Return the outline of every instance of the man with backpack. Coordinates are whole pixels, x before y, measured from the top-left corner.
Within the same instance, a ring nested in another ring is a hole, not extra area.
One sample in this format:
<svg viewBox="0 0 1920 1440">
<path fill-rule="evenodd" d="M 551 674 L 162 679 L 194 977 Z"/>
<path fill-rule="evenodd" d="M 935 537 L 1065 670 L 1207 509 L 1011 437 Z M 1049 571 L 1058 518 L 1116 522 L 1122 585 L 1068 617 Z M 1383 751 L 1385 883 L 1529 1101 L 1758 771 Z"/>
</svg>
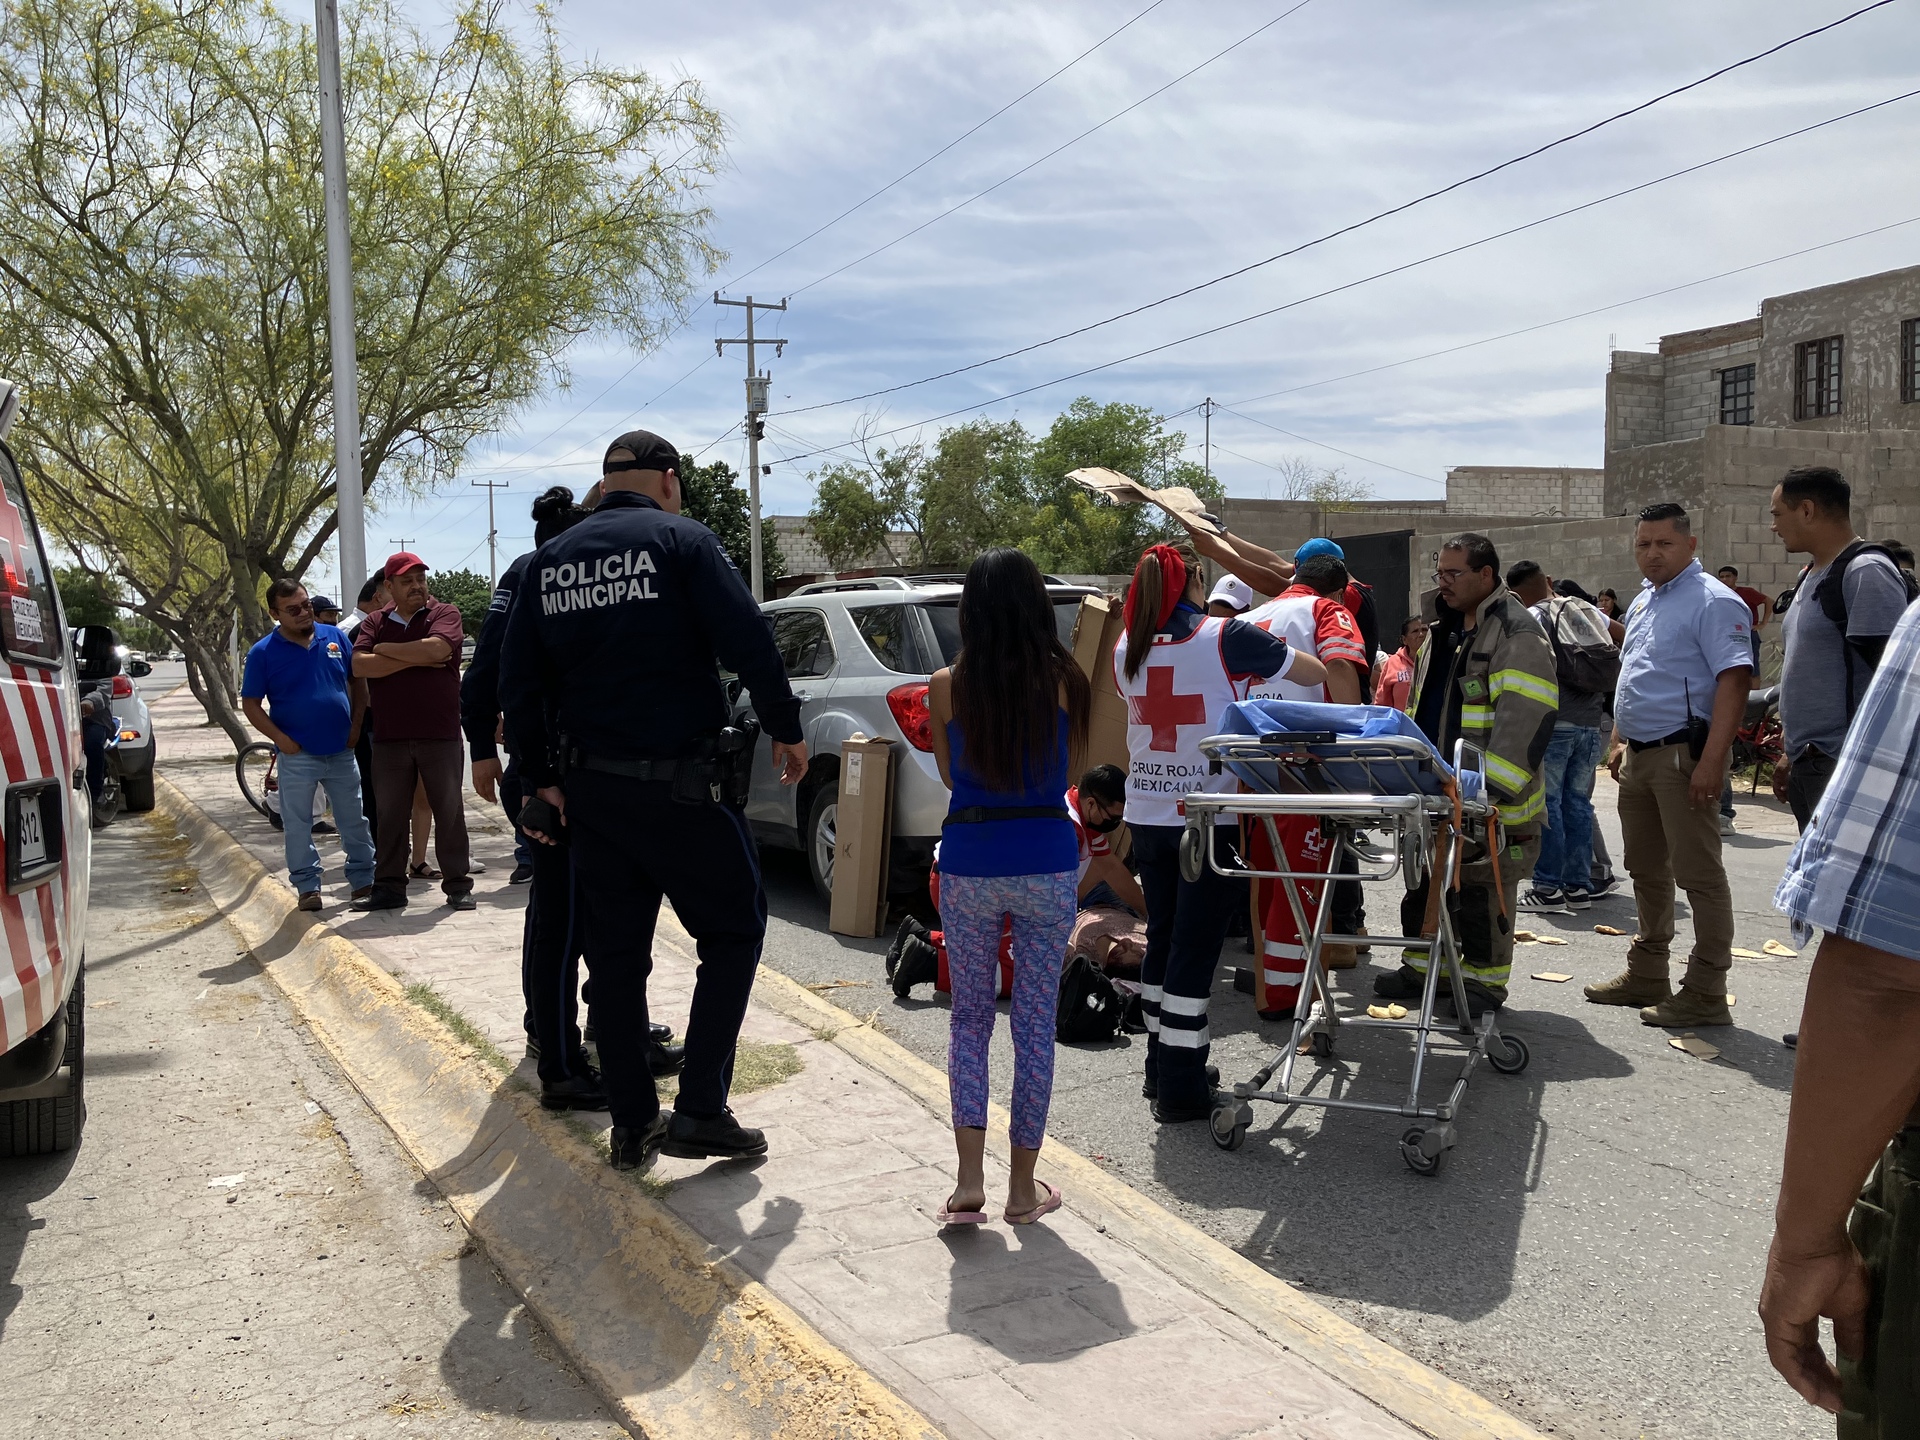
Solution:
<svg viewBox="0 0 1920 1440">
<path fill-rule="evenodd" d="M 1542 765 L 1547 819 L 1531 884 L 1518 900 L 1518 910 L 1534 913 L 1568 914 L 1588 909 L 1592 901 L 1590 873 L 1594 819 L 1591 797 L 1602 749 L 1601 727 L 1605 722 L 1605 702 L 1618 680 L 1620 661 L 1604 618 L 1597 609 L 1579 599 L 1554 593 L 1551 578 L 1532 560 L 1517 561 L 1507 572 L 1507 586 L 1540 623 L 1553 650 L 1560 705 Z"/>
<path fill-rule="evenodd" d="M 1864 695 L 1892 629 L 1920 588 L 1898 567 L 1887 546 L 1857 538 L 1850 519 L 1850 485 L 1838 471 L 1827 467 L 1803 467 L 1790 470 L 1772 493 L 1772 527 L 1789 552 L 1811 556 L 1793 590 L 1782 596 L 1784 659 L 1778 695 L 1787 755 L 1774 769 L 1774 794 L 1792 807 L 1799 828 L 1804 831 L 1833 773 L 1850 718 Z"/>
</svg>

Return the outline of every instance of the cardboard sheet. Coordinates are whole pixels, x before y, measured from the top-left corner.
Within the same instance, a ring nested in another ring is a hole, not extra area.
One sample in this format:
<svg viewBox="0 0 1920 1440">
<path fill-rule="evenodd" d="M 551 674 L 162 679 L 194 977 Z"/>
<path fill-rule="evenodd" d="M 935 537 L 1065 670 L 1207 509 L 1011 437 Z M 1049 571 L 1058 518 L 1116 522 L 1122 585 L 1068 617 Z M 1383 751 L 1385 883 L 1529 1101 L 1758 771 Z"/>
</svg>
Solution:
<svg viewBox="0 0 1920 1440">
<path fill-rule="evenodd" d="M 1119 504 L 1153 503 L 1187 528 L 1211 535 L 1222 534 L 1223 527 L 1207 514 L 1207 502 L 1186 487 L 1172 486 L 1161 489 L 1151 488 L 1120 472 L 1100 467 L 1086 467 L 1069 472 L 1068 477 L 1091 492 Z"/>
</svg>

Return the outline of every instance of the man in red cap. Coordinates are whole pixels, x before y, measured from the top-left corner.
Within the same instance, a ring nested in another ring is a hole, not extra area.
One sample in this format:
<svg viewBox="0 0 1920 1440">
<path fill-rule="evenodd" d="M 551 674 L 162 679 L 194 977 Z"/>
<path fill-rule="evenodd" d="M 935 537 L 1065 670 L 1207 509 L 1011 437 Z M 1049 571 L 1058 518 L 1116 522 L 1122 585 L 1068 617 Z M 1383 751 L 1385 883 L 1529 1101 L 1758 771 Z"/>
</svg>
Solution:
<svg viewBox="0 0 1920 1440">
<path fill-rule="evenodd" d="M 383 568 L 391 604 L 367 617 L 354 634 L 354 676 L 368 680 L 373 698 L 373 769 L 378 823 L 374 893 L 352 905 L 361 910 L 397 909 L 406 906 L 412 801 L 417 784 L 424 786 L 433 814 L 437 857 L 448 905 L 457 910 L 474 910 L 462 792 L 464 754 L 460 721 L 460 662 L 465 630 L 458 608 L 429 596 L 425 561 L 405 550 L 390 556 Z"/>
</svg>

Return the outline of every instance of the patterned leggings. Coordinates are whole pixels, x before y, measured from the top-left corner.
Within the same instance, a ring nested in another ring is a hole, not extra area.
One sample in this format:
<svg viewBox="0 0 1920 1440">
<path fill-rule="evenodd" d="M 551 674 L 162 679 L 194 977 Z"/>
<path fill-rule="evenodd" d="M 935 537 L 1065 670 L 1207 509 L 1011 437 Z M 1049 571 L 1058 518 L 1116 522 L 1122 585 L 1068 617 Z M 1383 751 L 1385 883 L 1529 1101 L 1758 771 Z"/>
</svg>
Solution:
<svg viewBox="0 0 1920 1440">
<path fill-rule="evenodd" d="M 1056 1012 L 1061 970 L 1076 911 L 1076 871 L 1053 874 L 983 877 L 942 874 L 940 901 L 952 988 L 949 1072 L 954 1127 L 985 1128 L 987 1117 L 989 1046 L 994 1025 L 999 952 L 1005 917 L 1011 917 L 1013 966 L 1011 1025 L 1015 1056 L 1011 1136 L 1014 1146 L 1033 1150 L 1041 1147 L 1052 1090 Z"/>
</svg>

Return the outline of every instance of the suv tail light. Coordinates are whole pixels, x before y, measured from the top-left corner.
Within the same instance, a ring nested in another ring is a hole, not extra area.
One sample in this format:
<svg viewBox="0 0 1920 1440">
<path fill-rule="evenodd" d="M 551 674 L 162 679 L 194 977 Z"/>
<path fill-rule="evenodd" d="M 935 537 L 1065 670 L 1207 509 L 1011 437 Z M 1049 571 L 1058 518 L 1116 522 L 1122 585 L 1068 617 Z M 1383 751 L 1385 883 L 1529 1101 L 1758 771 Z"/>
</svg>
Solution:
<svg viewBox="0 0 1920 1440">
<path fill-rule="evenodd" d="M 131 698 L 134 694 L 133 684 L 129 677 L 122 675 L 114 676 L 111 683 L 111 695 L 115 698 Z"/>
<path fill-rule="evenodd" d="M 932 751 L 931 719 L 928 704 L 928 684 L 921 682 L 900 685 L 887 693 L 887 703 L 904 737 L 913 748 L 923 752 Z"/>
</svg>

